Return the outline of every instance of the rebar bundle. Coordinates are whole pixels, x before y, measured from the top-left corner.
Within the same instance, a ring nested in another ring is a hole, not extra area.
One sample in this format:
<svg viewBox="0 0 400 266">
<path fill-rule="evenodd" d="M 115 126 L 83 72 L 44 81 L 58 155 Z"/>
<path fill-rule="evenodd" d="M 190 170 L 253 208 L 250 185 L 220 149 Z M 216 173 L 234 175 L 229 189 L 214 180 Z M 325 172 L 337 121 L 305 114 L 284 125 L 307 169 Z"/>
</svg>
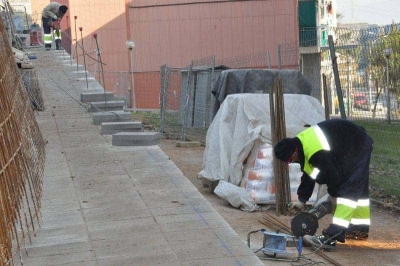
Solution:
<svg viewBox="0 0 400 266">
<path fill-rule="evenodd" d="M 20 250 L 21 244 L 35 232 L 35 225 L 38 221 L 42 191 L 42 180 L 45 158 L 45 144 L 36 122 L 28 96 L 17 68 L 2 20 L 0 19 L 0 143 L 0 265 L 13 265 L 13 253 Z M 17 247 L 12 247 L 14 242 Z"/>
<path fill-rule="evenodd" d="M 273 88 L 270 92 L 270 110 L 271 122 L 272 144 L 274 145 L 280 140 L 286 137 L 286 126 L 285 119 L 284 100 L 282 84 L 282 79 L 283 78 L 279 77 L 275 79 Z M 287 164 L 278 160 L 274 156 L 274 173 L 276 204 L 276 210 L 277 214 L 286 214 L 287 210 L 286 206 L 291 200 L 289 173 Z"/>
</svg>

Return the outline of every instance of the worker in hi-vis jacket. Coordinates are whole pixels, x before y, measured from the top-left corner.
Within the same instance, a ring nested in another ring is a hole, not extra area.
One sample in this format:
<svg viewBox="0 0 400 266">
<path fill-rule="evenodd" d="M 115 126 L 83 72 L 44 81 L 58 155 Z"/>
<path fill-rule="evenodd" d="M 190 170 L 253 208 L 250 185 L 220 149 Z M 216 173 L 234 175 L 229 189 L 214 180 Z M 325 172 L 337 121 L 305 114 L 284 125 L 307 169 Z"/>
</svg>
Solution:
<svg viewBox="0 0 400 266">
<path fill-rule="evenodd" d="M 299 162 L 303 173 L 297 193 L 299 201 L 289 205 L 301 209 L 311 196 L 314 189 L 315 183 L 326 184 L 330 196 L 336 198 L 336 206 L 330 226 L 322 231 L 322 235 L 305 235 L 304 240 L 315 247 L 334 248 L 337 242 L 344 243 L 346 238 L 359 239 L 364 239 L 368 237 L 370 222 L 369 183 L 369 167 L 373 141 L 367 133 L 364 128 L 344 119 L 334 119 L 324 121 L 306 129 L 293 138 L 284 138 L 275 145 L 274 150 L 276 158 L 287 163 Z"/>
<path fill-rule="evenodd" d="M 42 23 L 44 34 L 44 43 L 46 50 L 50 50 L 52 45 L 52 35 L 51 28 L 53 28 L 53 22 L 59 22 L 65 14 L 67 12 L 68 8 L 67 6 L 59 4 L 58 2 L 52 2 L 49 4 L 43 9 L 42 14 Z M 60 49 L 61 35 L 59 27 L 56 29 L 54 29 L 56 34 L 55 41 L 56 45 L 56 49 Z"/>
</svg>

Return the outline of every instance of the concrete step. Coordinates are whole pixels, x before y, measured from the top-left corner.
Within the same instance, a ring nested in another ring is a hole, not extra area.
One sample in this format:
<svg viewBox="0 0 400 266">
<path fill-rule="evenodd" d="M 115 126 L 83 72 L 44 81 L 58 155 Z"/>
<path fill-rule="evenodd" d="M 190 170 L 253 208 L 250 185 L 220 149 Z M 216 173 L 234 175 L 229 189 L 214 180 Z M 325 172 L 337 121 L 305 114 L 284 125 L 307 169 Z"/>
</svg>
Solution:
<svg viewBox="0 0 400 266">
<path fill-rule="evenodd" d="M 121 111 L 123 110 L 125 106 L 125 102 L 123 101 L 104 101 L 100 102 L 91 102 L 88 108 L 88 112 L 93 112 L 112 111 Z"/>
<path fill-rule="evenodd" d="M 104 135 L 110 135 L 122 132 L 142 132 L 142 123 L 140 122 L 135 122 L 131 121 L 129 122 L 106 122 L 101 124 L 101 134 Z"/>
<path fill-rule="evenodd" d="M 105 122 L 127 122 L 132 121 L 132 116 L 130 112 L 120 111 L 114 111 L 112 112 L 102 112 L 94 113 L 93 116 L 93 123 L 96 125 L 100 125 Z"/>
<path fill-rule="evenodd" d="M 120 132 L 122 133 L 117 133 L 112 135 L 112 145 L 117 146 L 149 146 L 156 145 L 160 143 L 161 137 L 161 133 L 159 132 Z"/>
<path fill-rule="evenodd" d="M 88 90 L 85 86 L 85 88 L 81 88 L 79 89 L 81 94 L 84 93 L 93 93 L 104 94 L 104 90 L 103 89 L 99 89 L 93 88 L 95 89 L 89 88 Z"/>
<path fill-rule="evenodd" d="M 113 101 L 114 99 L 114 93 L 112 92 L 81 92 L 81 101 L 82 103 L 95 102 Z"/>
</svg>

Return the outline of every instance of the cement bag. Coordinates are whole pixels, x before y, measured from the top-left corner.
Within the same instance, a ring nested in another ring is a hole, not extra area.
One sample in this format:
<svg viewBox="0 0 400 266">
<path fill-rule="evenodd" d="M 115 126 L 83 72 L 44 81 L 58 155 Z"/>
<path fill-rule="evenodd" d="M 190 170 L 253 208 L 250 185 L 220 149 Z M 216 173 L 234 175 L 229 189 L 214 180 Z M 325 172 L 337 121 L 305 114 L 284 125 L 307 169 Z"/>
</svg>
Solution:
<svg viewBox="0 0 400 266">
<path fill-rule="evenodd" d="M 244 211 L 252 211 L 259 210 L 260 207 L 253 202 L 253 198 L 250 196 L 249 192 L 242 188 L 232 184 L 223 180 L 220 180 L 218 185 L 214 191 L 215 194 L 229 202 L 233 207 L 238 208 Z"/>
</svg>

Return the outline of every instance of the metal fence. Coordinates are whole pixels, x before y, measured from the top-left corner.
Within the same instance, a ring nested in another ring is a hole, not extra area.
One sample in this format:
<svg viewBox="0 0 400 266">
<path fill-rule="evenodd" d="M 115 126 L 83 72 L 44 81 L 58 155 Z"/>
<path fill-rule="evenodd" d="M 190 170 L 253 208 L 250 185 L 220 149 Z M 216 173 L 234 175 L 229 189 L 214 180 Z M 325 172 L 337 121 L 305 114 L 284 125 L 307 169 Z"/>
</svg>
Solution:
<svg viewBox="0 0 400 266">
<path fill-rule="evenodd" d="M 399 107 L 400 58 L 400 24 L 381 27 L 373 27 L 361 29 L 353 29 L 337 28 L 335 32 L 336 38 L 334 49 L 340 81 L 340 85 L 335 83 L 331 73 L 328 84 L 328 93 L 333 101 L 330 105 L 333 111 L 332 116 L 341 116 L 363 126 L 375 141 L 371 167 L 371 184 L 378 195 L 382 189 L 389 195 L 400 195 L 400 166 L 396 163 L 400 156 L 400 119 Z M 327 50 L 322 52 L 324 57 L 330 56 Z M 328 65 L 322 71 L 331 72 Z M 391 197 L 384 200 L 392 201 Z"/>
<path fill-rule="evenodd" d="M 279 46 L 275 54 L 268 52 L 226 59 L 219 59 L 212 56 L 192 61 L 188 67 L 180 69 L 171 68 L 166 65 L 161 68 L 161 87 L 160 91 L 161 109 L 161 130 L 168 137 L 183 140 L 191 140 L 205 142 L 208 127 L 212 121 L 213 106 L 215 99 L 211 92 L 215 81 L 223 70 L 218 68 L 222 65 L 231 68 L 283 68 L 298 69 L 309 79 L 313 86 L 312 96 L 318 99 L 329 110 L 330 118 L 339 117 L 351 120 L 363 126 L 375 141 L 371 167 L 371 185 L 379 190 L 383 188 L 390 194 L 400 194 L 400 166 L 395 163 L 400 156 L 400 127 L 399 89 L 400 73 L 400 41 L 399 24 L 383 27 L 372 27 L 359 29 L 339 28 L 332 29 L 334 38 L 330 44 L 328 40 L 305 40 L 309 45 L 299 50 L 304 45 L 284 44 Z M 310 47 L 310 43 L 318 44 L 318 47 Z M 336 83 L 335 81 L 335 67 L 338 74 Z M 387 175 L 391 178 L 381 178 Z"/>
<path fill-rule="evenodd" d="M 294 69 L 298 64 L 298 53 L 299 49 L 293 44 L 286 44 L 278 47 L 275 57 L 271 57 L 271 53 L 267 52 L 255 54 L 251 54 L 230 58 L 218 58 L 212 56 L 194 60 L 185 68 L 171 68 L 166 65 L 162 66 L 160 71 L 161 75 L 160 97 L 161 107 L 161 130 L 167 137 L 183 140 L 193 140 L 205 142 L 207 129 L 212 122 L 215 98 L 211 91 L 221 72 L 227 68 L 232 69 L 268 69 L 272 68 L 279 69 Z"/>
</svg>

